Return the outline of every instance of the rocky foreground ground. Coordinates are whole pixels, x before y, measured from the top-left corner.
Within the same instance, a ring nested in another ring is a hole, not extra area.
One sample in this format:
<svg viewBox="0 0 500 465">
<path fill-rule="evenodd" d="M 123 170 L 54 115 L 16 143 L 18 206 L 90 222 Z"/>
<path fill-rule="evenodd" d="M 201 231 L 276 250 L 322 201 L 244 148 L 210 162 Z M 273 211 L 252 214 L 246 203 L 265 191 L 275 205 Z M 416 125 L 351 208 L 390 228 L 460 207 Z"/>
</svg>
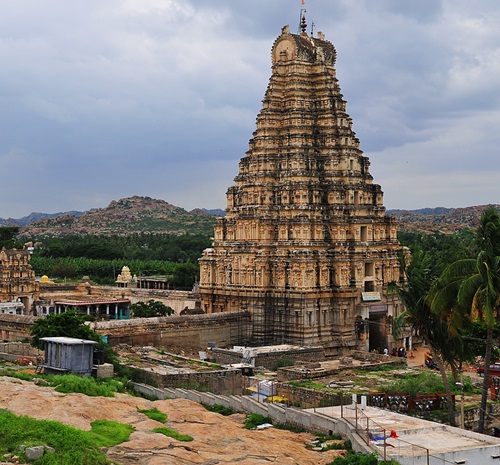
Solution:
<svg viewBox="0 0 500 465">
<path fill-rule="evenodd" d="M 39 419 L 55 420 L 85 430 L 90 430 L 90 425 L 93 420 L 105 419 L 129 424 L 136 428 L 129 441 L 108 449 L 108 456 L 112 460 L 123 465 L 193 465 L 225 465 L 229 464 L 248 465 L 272 464 L 295 465 L 326 465 L 343 452 L 335 450 L 319 452 L 305 448 L 315 437 L 307 433 L 294 433 L 273 428 L 261 430 L 246 430 L 242 426 L 246 416 L 237 414 L 226 417 L 208 411 L 202 406 L 192 401 L 180 399 L 152 401 L 124 394 L 117 394 L 115 398 L 91 397 L 80 394 L 61 394 L 50 388 L 8 377 L 0 377 L 0 408 L 8 410 L 18 415 L 24 415 Z M 143 410 L 155 408 L 167 414 L 168 418 L 166 425 L 183 434 L 188 434 L 195 439 L 191 442 L 181 442 L 157 433 L 152 433 L 153 429 L 163 425 L 138 412 L 138 408 Z"/>
</svg>

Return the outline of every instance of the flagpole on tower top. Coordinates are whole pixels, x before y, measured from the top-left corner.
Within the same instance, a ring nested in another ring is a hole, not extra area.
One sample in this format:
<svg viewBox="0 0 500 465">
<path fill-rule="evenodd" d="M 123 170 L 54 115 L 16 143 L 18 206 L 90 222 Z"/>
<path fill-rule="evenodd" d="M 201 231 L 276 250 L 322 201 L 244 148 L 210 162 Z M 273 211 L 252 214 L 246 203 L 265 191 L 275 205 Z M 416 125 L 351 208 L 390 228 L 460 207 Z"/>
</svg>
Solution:
<svg viewBox="0 0 500 465">
<path fill-rule="evenodd" d="M 299 34 L 302 29 L 302 32 L 305 32 L 304 28 L 305 20 L 305 16 L 306 10 L 305 8 L 301 8 L 300 12 L 299 25 L 298 32 Z M 304 6 L 305 6 L 305 0 L 301 0 L 301 5 Z"/>
</svg>

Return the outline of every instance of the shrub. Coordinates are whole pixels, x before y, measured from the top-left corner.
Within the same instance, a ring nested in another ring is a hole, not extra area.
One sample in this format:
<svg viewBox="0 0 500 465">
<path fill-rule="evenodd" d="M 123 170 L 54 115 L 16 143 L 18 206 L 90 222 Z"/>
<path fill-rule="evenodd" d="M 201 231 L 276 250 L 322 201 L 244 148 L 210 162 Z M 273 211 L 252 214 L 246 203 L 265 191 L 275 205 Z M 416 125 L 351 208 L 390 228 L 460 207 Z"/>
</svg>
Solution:
<svg viewBox="0 0 500 465">
<path fill-rule="evenodd" d="M 329 465 L 399 465 L 399 463 L 392 459 L 389 461 L 379 461 L 377 454 L 373 453 L 369 454 L 365 454 L 353 452 L 351 452 L 345 457 L 338 457 Z"/>
<path fill-rule="evenodd" d="M 329 465 L 376 465 L 379 463 L 376 453 L 368 454 L 354 453 L 350 453 L 345 457 L 338 457 Z"/>
<path fill-rule="evenodd" d="M 229 416 L 233 414 L 234 413 L 231 409 L 220 404 L 215 404 L 211 406 L 205 404 L 205 408 L 210 411 L 216 413 L 218 413 L 224 416 Z"/>
<path fill-rule="evenodd" d="M 412 373 L 405 374 L 404 378 L 395 380 L 390 383 L 381 384 L 379 388 L 389 394 L 403 393 L 415 396 L 420 393 L 445 393 L 442 381 L 439 375 L 433 372 L 421 372 L 416 375 Z"/>
<path fill-rule="evenodd" d="M 271 419 L 270 418 L 260 414 L 249 414 L 243 427 L 246 429 L 250 429 L 255 428 L 260 425 L 267 423 L 272 423 Z"/>
</svg>

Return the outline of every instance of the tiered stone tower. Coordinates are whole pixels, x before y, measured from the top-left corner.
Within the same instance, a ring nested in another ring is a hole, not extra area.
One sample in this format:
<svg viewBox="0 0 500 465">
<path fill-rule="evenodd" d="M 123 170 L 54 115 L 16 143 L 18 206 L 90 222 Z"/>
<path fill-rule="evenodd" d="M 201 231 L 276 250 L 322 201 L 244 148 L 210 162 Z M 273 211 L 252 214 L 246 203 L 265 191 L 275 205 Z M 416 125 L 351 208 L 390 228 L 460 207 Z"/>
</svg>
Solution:
<svg viewBox="0 0 500 465">
<path fill-rule="evenodd" d="M 335 68 L 336 50 L 321 32 L 316 39 L 307 35 L 304 18 L 300 35 L 290 33 L 288 25 L 283 28 L 272 49 L 272 74 L 257 121 L 257 126 L 245 157 L 241 159 L 235 183 L 227 192 L 226 217 L 217 219 L 213 248 L 205 250 L 200 261 L 201 271 L 200 290 L 203 310 L 208 313 L 246 310 L 251 311 L 253 326 L 249 343 L 262 344 L 280 343 L 321 344 L 336 347 L 383 348 L 387 343 L 388 323 L 398 304 L 386 295 L 388 283 L 401 277 L 396 253 L 402 249 L 397 240 L 395 220 L 385 215 L 381 187 L 371 181 L 368 158 L 361 151 L 337 81 Z"/>
<path fill-rule="evenodd" d="M 39 299 L 39 286 L 35 279 L 35 274 L 30 264 L 30 255 L 28 250 L 24 249 L 20 250 L 14 249 L 8 250 L 3 247 L 0 251 L 0 303 L 21 302 L 24 306 L 24 314 L 31 314 L 33 303 Z"/>
</svg>

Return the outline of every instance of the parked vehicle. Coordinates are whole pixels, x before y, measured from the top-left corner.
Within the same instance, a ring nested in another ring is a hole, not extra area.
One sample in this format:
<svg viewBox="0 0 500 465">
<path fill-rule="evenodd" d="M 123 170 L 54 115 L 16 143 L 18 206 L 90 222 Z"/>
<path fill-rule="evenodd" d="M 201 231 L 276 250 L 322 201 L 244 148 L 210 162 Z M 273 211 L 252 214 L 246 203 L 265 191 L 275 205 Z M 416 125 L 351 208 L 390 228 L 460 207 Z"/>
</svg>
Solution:
<svg viewBox="0 0 500 465">
<path fill-rule="evenodd" d="M 500 363 L 496 363 L 491 365 L 490 366 L 490 376 L 500 376 Z M 477 369 L 477 373 L 481 376 L 483 375 L 484 371 L 484 364 L 483 366 L 479 366 Z"/>
<path fill-rule="evenodd" d="M 436 369 L 437 371 L 438 367 L 436 363 L 435 363 L 431 354 L 429 353 L 431 352 L 427 352 L 424 356 L 426 366 L 431 369 Z"/>
</svg>

